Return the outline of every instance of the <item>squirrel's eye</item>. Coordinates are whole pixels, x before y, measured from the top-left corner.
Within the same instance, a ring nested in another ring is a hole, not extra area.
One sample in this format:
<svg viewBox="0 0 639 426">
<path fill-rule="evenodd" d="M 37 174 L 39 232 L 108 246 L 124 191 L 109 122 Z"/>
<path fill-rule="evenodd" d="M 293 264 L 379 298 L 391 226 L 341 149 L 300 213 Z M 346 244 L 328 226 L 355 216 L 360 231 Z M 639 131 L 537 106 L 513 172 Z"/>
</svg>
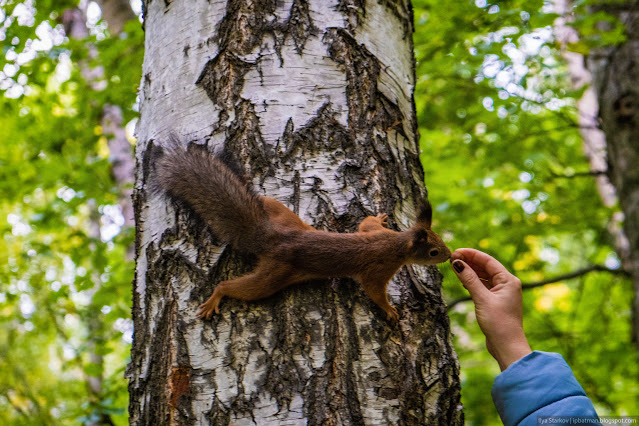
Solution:
<svg viewBox="0 0 639 426">
<path fill-rule="evenodd" d="M 432 249 L 429 253 L 430 256 L 433 257 L 437 256 L 439 253 L 440 252 L 436 249 Z"/>
</svg>

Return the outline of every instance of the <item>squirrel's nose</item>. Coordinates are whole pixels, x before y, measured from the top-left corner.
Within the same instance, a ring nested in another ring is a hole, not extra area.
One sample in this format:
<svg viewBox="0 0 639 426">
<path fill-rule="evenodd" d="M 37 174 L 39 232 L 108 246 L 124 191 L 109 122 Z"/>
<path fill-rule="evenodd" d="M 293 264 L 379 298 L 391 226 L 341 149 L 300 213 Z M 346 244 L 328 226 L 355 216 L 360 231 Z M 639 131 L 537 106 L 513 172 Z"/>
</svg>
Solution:
<svg viewBox="0 0 639 426">
<path fill-rule="evenodd" d="M 451 252 L 446 246 L 446 251 L 445 256 L 446 254 L 446 260 L 450 259 L 451 257 Z"/>
</svg>

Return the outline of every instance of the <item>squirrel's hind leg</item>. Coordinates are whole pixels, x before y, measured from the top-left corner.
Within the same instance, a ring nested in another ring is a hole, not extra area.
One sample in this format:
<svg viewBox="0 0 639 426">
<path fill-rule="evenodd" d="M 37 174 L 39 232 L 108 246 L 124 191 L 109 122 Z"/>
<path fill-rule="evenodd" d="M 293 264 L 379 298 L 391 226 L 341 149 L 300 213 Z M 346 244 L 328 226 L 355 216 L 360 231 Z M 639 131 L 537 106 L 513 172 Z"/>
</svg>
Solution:
<svg viewBox="0 0 639 426">
<path fill-rule="evenodd" d="M 225 281 L 220 282 L 216 287 L 212 296 L 199 307 L 198 317 L 203 318 L 210 319 L 214 311 L 219 314 L 219 306 L 221 299 L 225 296 L 246 301 L 263 299 L 273 294 L 291 284 L 298 281 L 293 279 L 293 275 L 290 268 L 280 264 L 272 265 L 266 265 L 265 263 L 257 266 L 254 272 L 233 280 Z"/>
</svg>

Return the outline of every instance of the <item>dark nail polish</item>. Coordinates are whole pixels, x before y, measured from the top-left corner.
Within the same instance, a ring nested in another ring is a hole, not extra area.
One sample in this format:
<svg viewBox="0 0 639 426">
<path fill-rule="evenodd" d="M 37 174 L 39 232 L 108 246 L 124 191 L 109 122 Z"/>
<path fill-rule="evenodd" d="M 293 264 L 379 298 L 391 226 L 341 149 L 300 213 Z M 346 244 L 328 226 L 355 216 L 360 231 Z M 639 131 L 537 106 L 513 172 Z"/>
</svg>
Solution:
<svg viewBox="0 0 639 426">
<path fill-rule="evenodd" d="M 461 273 L 464 269 L 465 266 L 464 265 L 461 261 L 454 261 L 453 264 L 453 266 L 455 270 L 457 273 Z"/>
</svg>

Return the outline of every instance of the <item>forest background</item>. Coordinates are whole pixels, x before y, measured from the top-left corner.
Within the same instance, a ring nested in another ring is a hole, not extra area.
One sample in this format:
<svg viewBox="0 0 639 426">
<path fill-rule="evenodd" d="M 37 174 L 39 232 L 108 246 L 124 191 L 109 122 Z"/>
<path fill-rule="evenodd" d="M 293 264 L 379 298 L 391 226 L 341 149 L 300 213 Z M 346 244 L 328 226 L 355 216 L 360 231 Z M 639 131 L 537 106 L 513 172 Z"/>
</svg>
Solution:
<svg viewBox="0 0 639 426">
<path fill-rule="evenodd" d="M 418 85 L 415 92 L 426 182 L 435 211 L 435 227 L 451 248 L 476 247 L 495 256 L 525 283 L 540 285 L 524 290 L 525 328 L 533 349 L 562 352 L 601 415 L 639 415 L 639 373 L 632 324 L 633 286 L 616 253 L 621 210 L 615 201 L 604 203 L 596 181 L 602 177 L 585 156 L 577 103 L 589 85 L 576 86 L 566 59 L 569 52 L 587 55 L 594 49 L 626 42 L 625 26 L 610 14 L 588 12 L 595 0 L 575 1 L 562 17 L 553 1 L 459 1 L 447 8 L 433 0 L 413 0 Z M 0 8 L 0 228 L 0 419 L 3 424 L 96 424 L 107 419 L 117 424 L 128 424 L 126 367 L 132 334 L 130 311 L 133 266 L 131 221 L 125 219 L 131 184 L 119 175 L 123 142 L 133 148 L 144 41 L 140 4 L 133 0 L 122 15 L 112 13 L 113 0 L 96 2 L 55 0 L 0 1 Z M 500 422 L 488 392 L 499 369 L 487 352 L 467 295 L 447 265 L 442 265 L 445 293 L 461 367 L 462 397 L 467 424 L 494 424 Z M 559 21 L 580 35 L 568 41 L 557 38 Z"/>
</svg>

